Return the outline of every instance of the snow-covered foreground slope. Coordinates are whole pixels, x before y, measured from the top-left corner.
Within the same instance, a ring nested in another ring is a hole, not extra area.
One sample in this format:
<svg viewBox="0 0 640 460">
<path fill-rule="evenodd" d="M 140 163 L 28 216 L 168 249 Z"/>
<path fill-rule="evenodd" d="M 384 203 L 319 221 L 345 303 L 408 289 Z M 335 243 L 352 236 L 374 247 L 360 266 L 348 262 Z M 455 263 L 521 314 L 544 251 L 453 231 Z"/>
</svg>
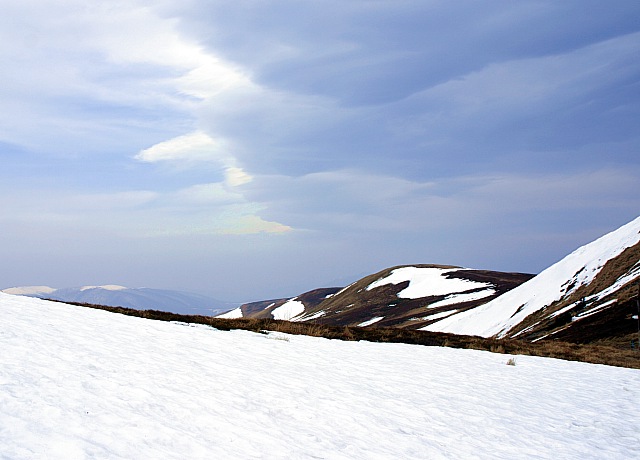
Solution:
<svg viewBox="0 0 640 460">
<path fill-rule="evenodd" d="M 640 217 L 608 234 L 578 249 L 525 283 L 474 309 L 447 318 L 423 328 L 425 330 L 474 335 L 504 337 L 508 331 L 521 322 L 529 315 L 540 310 L 569 295 L 582 286 L 587 285 L 595 278 L 606 263 L 618 256 L 626 249 L 640 243 Z M 628 282 L 633 281 L 634 277 L 629 277 Z"/>
<path fill-rule="evenodd" d="M 389 459 L 500 458 L 627 459 L 640 457 L 638 405 L 640 398 L 640 371 L 519 355 L 516 366 L 504 365 L 509 356 L 476 351 L 406 345 L 335 341 L 301 336 L 264 335 L 241 331 L 222 332 L 209 328 L 153 321 L 0 293 L 0 458 L 22 459 L 144 458 Z"/>
</svg>

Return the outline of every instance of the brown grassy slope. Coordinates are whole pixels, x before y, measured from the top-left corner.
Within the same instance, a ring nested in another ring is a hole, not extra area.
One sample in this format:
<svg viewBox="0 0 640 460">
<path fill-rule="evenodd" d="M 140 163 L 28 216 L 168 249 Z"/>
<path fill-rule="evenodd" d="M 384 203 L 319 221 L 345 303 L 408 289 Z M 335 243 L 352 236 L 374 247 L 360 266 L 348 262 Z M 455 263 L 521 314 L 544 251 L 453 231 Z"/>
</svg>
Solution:
<svg viewBox="0 0 640 460">
<path fill-rule="evenodd" d="M 289 298 L 279 299 L 253 302 L 244 304 L 240 307 L 245 318 L 273 318 L 272 311 L 281 306 L 289 300 Z M 306 309 L 312 309 L 322 302 L 329 295 L 334 294 L 340 290 L 340 287 L 335 287 L 331 288 L 320 288 L 307 292 L 296 297 L 296 300 L 300 301 L 304 304 Z"/>
<path fill-rule="evenodd" d="M 243 316 L 243 317 L 254 318 L 272 318 L 271 312 L 276 308 L 284 304 L 288 299 L 283 298 L 281 299 L 274 299 L 265 301 L 261 301 L 244 304 L 240 306 Z"/>
<path fill-rule="evenodd" d="M 363 340 L 375 342 L 403 343 L 430 346 L 445 346 L 459 348 L 485 350 L 493 352 L 539 356 L 640 369 L 640 353 L 629 349 L 623 350 L 603 345 L 583 345 L 553 341 L 538 343 L 530 343 L 518 340 L 505 340 L 394 328 L 368 328 L 287 322 L 268 319 L 224 319 L 194 315 L 183 315 L 151 310 L 142 311 L 119 307 L 111 307 L 76 303 L 76 305 L 122 314 L 156 320 L 203 324 L 222 330 L 242 329 L 261 333 L 265 331 L 277 331 L 292 334 L 312 336 L 343 340 Z"/>
<path fill-rule="evenodd" d="M 527 274 L 464 269 L 449 273 L 445 276 L 452 278 L 460 278 L 490 284 L 496 290 L 495 294 L 480 300 L 453 304 L 437 308 L 428 308 L 429 304 L 445 299 L 446 295 L 432 296 L 415 299 L 399 298 L 398 293 L 407 287 L 409 282 L 383 285 L 370 290 L 366 288 L 372 283 L 389 275 L 394 270 L 406 266 L 395 266 L 363 278 L 337 294 L 325 300 L 316 307 L 308 311 L 306 315 L 311 315 L 315 312 L 324 311 L 325 315 L 314 320 L 314 322 L 330 325 L 354 326 L 376 317 L 384 317 L 384 319 L 372 325 L 372 327 L 393 327 L 417 329 L 433 322 L 427 316 L 449 311 L 464 311 L 478 306 L 517 286 L 534 276 Z M 460 268 L 452 266 L 419 264 L 411 266 L 422 268 Z"/>
</svg>

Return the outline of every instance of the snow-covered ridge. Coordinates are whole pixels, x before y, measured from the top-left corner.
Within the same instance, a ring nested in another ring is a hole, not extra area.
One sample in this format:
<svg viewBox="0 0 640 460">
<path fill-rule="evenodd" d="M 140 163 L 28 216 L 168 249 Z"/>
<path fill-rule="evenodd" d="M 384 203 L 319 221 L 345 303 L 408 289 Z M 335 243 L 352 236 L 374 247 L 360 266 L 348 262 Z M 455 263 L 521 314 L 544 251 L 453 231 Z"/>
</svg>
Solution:
<svg viewBox="0 0 640 460">
<path fill-rule="evenodd" d="M 84 286 L 80 288 L 79 287 L 80 291 L 84 291 L 92 289 L 102 289 L 112 291 L 117 291 L 129 289 L 127 287 L 118 285 L 101 285 L 99 286 Z"/>
<path fill-rule="evenodd" d="M 618 256 L 626 249 L 640 243 L 640 217 L 616 230 L 590 243 L 579 248 L 535 277 L 512 290 L 479 307 L 442 320 L 426 327 L 425 330 L 477 335 L 488 337 L 495 335 L 501 337 L 532 313 L 544 308 L 577 290 L 581 286 L 589 284 L 598 274 L 608 261 Z M 627 282 L 632 277 L 626 277 Z"/>
<path fill-rule="evenodd" d="M 492 286 L 491 284 L 456 278 L 450 278 L 445 275 L 456 271 L 463 270 L 462 268 L 452 268 L 418 267 L 408 266 L 395 269 L 387 276 L 370 284 L 366 289 L 368 291 L 387 284 L 398 284 L 404 282 L 409 281 L 409 286 L 398 293 L 398 297 L 403 298 L 414 299 L 431 296 L 448 295 L 455 293 L 460 293 L 471 290 L 484 288 Z"/>
<path fill-rule="evenodd" d="M 1 292 L 14 295 L 37 296 L 41 295 L 50 294 L 56 291 L 57 289 L 46 286 L 23 286 L 21 287 L 15 287 L 4 289 Z"/>
</svg>

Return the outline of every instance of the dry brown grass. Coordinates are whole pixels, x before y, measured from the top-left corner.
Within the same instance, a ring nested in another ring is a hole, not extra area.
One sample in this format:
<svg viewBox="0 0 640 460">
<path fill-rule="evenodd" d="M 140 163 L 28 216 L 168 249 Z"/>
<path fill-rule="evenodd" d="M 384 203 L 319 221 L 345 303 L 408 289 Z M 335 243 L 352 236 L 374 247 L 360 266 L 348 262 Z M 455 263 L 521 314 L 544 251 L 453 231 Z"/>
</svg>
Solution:
<svg viewBox="0 0 640 460">
<path fill-rule="evenodd" d="M 580 344 L 548 340 L 534 343 L 517 340 L 496 339 L 394 328 L 331 326 L 321 324 L 292 322 L 262 318 L 258 319 L 241 318 L 237 319 L 225 319 L 195 315 L 183 315 L 153 310 L 136 310 L 120 307 L 112 307 L 88 304 L 74 303 L 81 306 L 109 311 L 115 313 L 163 321 L 175 321 L 208 325 L 220 330 L 228 330 L 239 329 L 257 332 L 272 331 L 296 335 L 304 335 L 342 340 L 361 340 L 375 342 L 402 343 L 431 346 L 442 346 L 483 350 L 499 353 L 539 356 L 632 368 L 640 368 L 640 351 L 604 345 Z"/>
</svg>

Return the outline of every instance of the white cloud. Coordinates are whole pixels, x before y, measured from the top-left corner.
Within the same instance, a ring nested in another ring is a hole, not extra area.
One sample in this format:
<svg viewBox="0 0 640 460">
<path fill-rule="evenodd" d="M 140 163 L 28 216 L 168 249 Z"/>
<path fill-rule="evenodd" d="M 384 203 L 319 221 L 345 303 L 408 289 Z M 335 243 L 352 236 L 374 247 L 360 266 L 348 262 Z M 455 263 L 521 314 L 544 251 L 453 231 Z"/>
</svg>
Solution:
<svg viewBox="0 0 640 460">
<path fill-rule="evenodd" d="M 243 88 L 247 90 L 251 89 L 254 85 L 248 77 L 239 70 L 229 64 L 214 56 L 208 55 L 203 52 L 199 59 L 199 61 L 189 72 L 177 79 L 177 86 L 184 94 L 201 99 L 207 99 L 212 98 L 228 90 L 235 88 Z"/>
<path fill-rule="evenodd" d="M 151 163 L 163 161 L 187 161 L 191 162 L 204 161 L 216 161 L 224 164 L 232 161 L 232 157 L 229 153 L 229 145 L 225 141 L 218 139 L 214 139 L 202 131 L 197 131 L 192 133 L 176 137 L 172 139 L 158 143 L 138 153 L 135 157 L 138 160 Z"/>
<path fill-rule="evenodd" d="M 146 142 L 170 137 L 193 126 L 197 117 L 194 112 L 202 101 L 231 88 L 251 87 L 251 80 L 239 67 L 202 48 L 197 41 L 187 38 L 177 29 L 177 19 L 163 16 L 158 8 L 142 1 L 84 2 L 77 0 L 46 2 L 26 1 L 2 6 L 3 13 L 0 17 L 0 55 L 7 64 L 0 76 L 0 85 L 5 89 L 0 96 L 0 103 L 5 108 L 0 115 L 0 140 L 48 154 L 80 154 L 86 156 L 96 152 L 120 153 Z"/>
<path fill-rule="evenodd" d="M 253 177 L 248 174 L 240 168 L 236 167 L 228 167 L 225 172 L 225 182 L 230 186 L 234 187 L 246 184 L 252 181 Z"/>
<path fill-rule="evenodd" d="M 224 170 L 224 183 L 218 186 L 237 187 L 252 181 L 253 177 L 237 165 L 236 159 L 231 153 L 231 147 L 229 143 L 219 139 L 215 139 L 200 130 L 192 133 L 161 142 L 139 152 L 134 158 L 140 161 L 149 163 L 164 162 L 175 162 L 184 165 L 196 167 L 200 162 L 210 162 L 220 164 Z"/>
</svg>

